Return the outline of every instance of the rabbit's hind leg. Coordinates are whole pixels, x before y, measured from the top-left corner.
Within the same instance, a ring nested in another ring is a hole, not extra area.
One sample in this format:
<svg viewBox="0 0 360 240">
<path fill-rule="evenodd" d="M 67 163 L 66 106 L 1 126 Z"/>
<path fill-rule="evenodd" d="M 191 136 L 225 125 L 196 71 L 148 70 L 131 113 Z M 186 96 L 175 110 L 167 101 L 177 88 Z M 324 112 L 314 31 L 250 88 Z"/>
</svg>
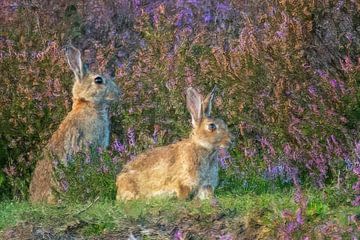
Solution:
<svg viewBox="0 0 360 240">
<path fill-rule="evenodd" d="M 30 195 L 30 201 L 34 203 L 35 202 L 39 202 L 56 203 L 56 200 L 54 195 L 52 189 L 54 186 L 53 171 L 53 167 L 51 161 L 47 160 L 40 160 L 37 164 L 31 181 L 29 189 Z"/>
<path fill-rule="evenodd" d="M 116 200 L 121 201 L 126 201 L 139 198 L 138 197 L 138 193 L 137 186 L 136 182 L 132 179 L 128 177 L 124 176 L 119 176 L 117 179 L 116 186 L 117 184 L 117 191 Z"/>
</svg>

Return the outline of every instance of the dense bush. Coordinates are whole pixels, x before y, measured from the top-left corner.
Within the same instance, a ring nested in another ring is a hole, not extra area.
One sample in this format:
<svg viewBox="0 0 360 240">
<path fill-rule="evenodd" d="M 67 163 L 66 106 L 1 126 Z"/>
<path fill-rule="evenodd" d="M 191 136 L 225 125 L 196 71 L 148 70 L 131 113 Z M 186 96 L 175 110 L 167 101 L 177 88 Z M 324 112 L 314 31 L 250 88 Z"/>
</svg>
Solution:
<svg viewBox="0 0 360 240">
<path fill-rule="evenodd" d="M 75 203 L 82 203 L 90 201 L 93 201 L 98 198 L 105 200 L 111 200 L 115 199 L 116 193 L 115 182 L 115 178 L 122 165 L 121 159 L 125 159 L 129 158 L 128 149 L 117 140 L 113 144 L 111 149 L 107 150 L 99 148 L 90 147 L 82 153 L 77 154 L 72 161 L 65 165 L 58 165 L 55 175 L 58 180 L 60 188 L 57 192 L 58 197 L 62 202 Z"/>
<path fill-rule="evenodd" d="M 187 86 L 194 86 L 206 94 L 215 84 L 220 89 L 216 104 L 215 114 L 226 120 L 237 137 L 235 147 L 231 150 L 232 160 L 231 170 L 236 176 L 274 174 L 291 175 L 296 168 L 302 180 L 309 180 L 320 187 L 335 180 L 343 187 L 350 187 L 356 180 L 356 174 L 359 163 L 355 144 L 358 139 L 360 112 L 359 104 L 360 62 L 359 58 L 360 42 L 359 30 L 360 24 L 359 4 L 355 1 L 240 1 L 183 0 L 173 1 L 62 1 L 7 1 L 1 3 L 0 71 L 3 79 L 0 95 L 1 112 L 0 119 L 0 169 L 0 188 L 2 193 L 18 198 L 26 196 L 27 187 L 33 167 L 39 152 L 71 107 L 71 97 L 72 75 L 65 62 L 61 47 L 70 41 L 83 50 L 84 57 L 91 68 L 99 69 L 114 76 L 124 93 L 122 103 L 112 109 L 113 138 L 117 137 L 124 143 L 130 135 L 131 155 L 155 145 L 167 144 L 187 135 L 190 130 L 189 116 L 185 107 L 184 91 Z"/>
</svg>

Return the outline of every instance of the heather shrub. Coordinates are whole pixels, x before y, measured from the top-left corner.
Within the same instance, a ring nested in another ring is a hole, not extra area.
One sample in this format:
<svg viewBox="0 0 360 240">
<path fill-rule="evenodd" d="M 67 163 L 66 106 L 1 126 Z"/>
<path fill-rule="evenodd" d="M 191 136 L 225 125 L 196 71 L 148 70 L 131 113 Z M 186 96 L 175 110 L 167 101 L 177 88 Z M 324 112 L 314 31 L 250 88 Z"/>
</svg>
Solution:
<svg viewBox="0 0 360 240">
<path fill-rule="evenodd" d="M 217 108 L 238 134 L 236 166 L 240 168 L 255 171 L 260 175 L 266 168 L 270 169 L 277 165 L 299 168 L 303 177 L 310 177 L 318 186 L 324 186 L 326 181 L 330 182 L 339 171 L 346 175 L 344 160 L 351 151 L 351 143 L 354 137 L 346 125 L 348 121 L 342 110 L 348 106 L 346 99 L 355 98 L 356 92 L 352 75 L 341 69 L 322 70 L 313 64 L 311 57 L 306 54 L 305 50 L 312 42 L 311 30 L 315 27 L 310 14 L 320 11 L 319 6 L 312 3 L 302 2 L 297 8 L 291 3 L 259 3 L 261 7 L 254 9 L 249 5 L 245 16 L 238 11 L 241 6 L 227 2 L 219 3 L 208 1 L 204 5 L 197 1 L 185 2 L 177 2 L 176 6 L 164 2 L 152 11 L 145 11 L 136 26 L 145 40 L 145 46 L 134 54 L 129 72 L 119 68 L 122 84 L 125 90 L 125 102 L 131 103 L 123 108 L 128 109 L 136 124 L 135 129 L 146 129 L 150 135 L 154 119 L 162 121 L 158 116 L 170 115 L 177 119 L 186 119 L 186 113 L 181 105 L 182 91 L 188 86 L 198 86 L 207 90 L 216 83 L 222 91 L 217 101 Z M 157 123 L 177 133 L 185 133 L 182 128 L 165 118 L 166 123 Z M 354 49 L 354 45 L 343 39 L 342 48 Z M 165 14 L 172 7 L 178 8 L 178 14 Z M 340 7 L 329 4 L 324 6 L 333 12 Z M 339 54 L 339 68 L 344 61 Z M 169 95 L 170 100 L 162 104 Z M 352 63 L 356 69 L 357 62 Z M 345 79 L 339 76 L 346 74 Z M 210 8 L 212 12 L 205 12 Z"/>
<path fill-rule="evenodd" d="M 78 154 L 74 157 L 73 161 L 69 162 L 66 166 L 61 164 L 56 167 L 55 175 L 60 187 L 59 191 L 57 193 L 58 197 L 62 202 L 77 203 L 83 203 L 89 201 L 93 201 L 98 198 L 102 200 L 110 200 L 114 199 L 116 194 L 115 179 L 124 162 L 119 159 L 126 159 L 126 148 L 117 140 L 113 145 L 113 149 L 107 150 L 99 148 L 89 147 L 86 151 Z"/>
<path fill-rule="evenodd" d="M 61 47 L 70 41 L 82 50 L 85 60 L 89 65 L 115 76 L 124 93 L 122 103 L 112 107 L 112 134 L 127 146 L 128 155 L 131 156 L 154 146 L 167 144 L 186 136 L 190 131 L 190 117 L 186 110 L 184 90 L 190 85 L 206 93 L 216 84 L 219 90 L 214 113 L 228 123 L 236 138 L 224 176 L 224 183 L 233 179 L 246 186 L 248 180 L 258 178 L 258 183 L 273 182 L 284 185 L 293 184 L 292 175 L 296 169 L 300 183 L 308 182 L 320 187 L 336 182 L 338 186 L 351 190 L 351 185 L 355 184 L 359 162 L 354 149 L 359 128 L 359 57 L 360 37 L 357 29 L 359 25 L 359 4 L 353 1 L 216 1 L 102 1 L 92 0 L 79 3 L 75 1 L 58 1 L 50 3 L 35 1 L 3 1 L 1 7 L 0 70 L 4 80 L 0 93 L 1 114 L 0 119 L 0 146 L 1 160 L 0 188 L 3 193 L 19 198 L 25 196 L 30 175 L 38 154 L 71 107 L 71 94 L 72 76 L 65 63 Z M 94 182 L 108 183 L 119 166 L 111 165 L 111 174 L 103 175 L 95 171 L 101 164 L 101 155 L 91 156 L 96 167 L 84 164 L 85 159 L 79 155 L 67 175 L 84 166 L 92 177 L 93 189 L 99 189 Z M 79 179 L 73 178 L 74 187 L 69 194 L 84 190 Z M 96 196 L 84 194 L 82 200 Z M 103 158 L 108 159 L 113 156 L 107 152 Z M 103 195 L 111 197 L 110 190 Z M 120 156 L 119 162 L 126 161 Z"/>
<path fill-rule="evenodd" d="M 41 41 L 40 43 L 36 33 L 30 36 L 30 31 L 21 34 L 16 32 L 13 33 L 14 39 L 2 38 L 1 49 L 3 54 L 1 60 L 0 68 L 4 81 L 4 86 L 1 90 L 1 102 L 2 108 L 0 117 L 1 129 L 1 138 L 0 143 L 2 156 L 0 163 L 1 167 L 9 178 L 2 187 L 4 188 L 4 193 L 10 191 L 11 195 L 16 196 L 26 196 L 28 179 L 30 179 L 31 167 L 33 165 L 39 151 L 71 106 L 69 95 L 69 89 L 72 80 L 66 68 L 57 43 L 52 41 Z M 28 42 L 23 40 L 29 37 Z M 22 20 L 27 19 L 25 15 Z"/>
</svg>

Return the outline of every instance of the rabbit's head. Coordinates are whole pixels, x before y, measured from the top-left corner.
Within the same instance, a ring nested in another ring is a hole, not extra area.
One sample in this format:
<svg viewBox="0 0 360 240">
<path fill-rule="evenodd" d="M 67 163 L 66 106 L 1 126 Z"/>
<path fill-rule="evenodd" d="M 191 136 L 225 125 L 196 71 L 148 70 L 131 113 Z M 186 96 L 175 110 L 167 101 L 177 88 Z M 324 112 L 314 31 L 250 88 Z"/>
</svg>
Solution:
<svg viewBox="0 0 360 240">
<path fill-rule="evenodd" d="M 118 87 L 112 79 L 99 74 L 93 73 L 89 71 L 87 67 L 83 64 L 80 51 L 76 48 L 70 45 L 71 46 L 67 46 L 65 50 L 68 63 L 75 76 L 75 82 L 73 86 L 72 92 L 74 100 L 80 100 L 92 103 L 96 105 L 106 104 L 112 101 L 119 99 L 120 95 L 120 91 Z"/>
<path fill-rule="evenodd" d="M 209 95 L 204 99 L 196 90 L 190 87 L 188 88 L 186 93 L 187 103 L 187 107 L 191 115 L 192 119 L 192 123 L 193 129 L 191 137 L 195 143 L 210 150 L 220 147 L 227 147 L 231 144 L 232 137 L 231 133 L 230 133 L 226 124 L 223 120 L 214 118 L 211 117 L 211 111 L 215 93 L 215 88 L 211 91 Z"/>
</svg>

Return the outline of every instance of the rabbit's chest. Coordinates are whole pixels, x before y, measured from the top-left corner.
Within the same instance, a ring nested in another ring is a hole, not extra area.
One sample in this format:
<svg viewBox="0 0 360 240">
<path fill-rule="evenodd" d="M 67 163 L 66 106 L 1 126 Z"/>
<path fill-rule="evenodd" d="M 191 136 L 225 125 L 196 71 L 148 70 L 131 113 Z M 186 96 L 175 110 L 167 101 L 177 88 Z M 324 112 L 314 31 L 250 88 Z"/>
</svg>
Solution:
<svg viewBox="0 0 360 240">
<path fill-rule="evenodd" d="M 210 179 L 217 179 L 218 171 L 218 165 L 215 159 L 213 158 L 210 160 L 204 161 L 200 163 L 198 175 L 198 180 L 200 184 L 200 185 L 205 182 L 209 182 Z"/>
<path fill-rule="evenodd" d="M 211 159 L 213 160 L 207 161 L 205 162 L 200 164 L 199 169 L 199 176 L 197 177 L 201 178 L 199 179 L 208 178 L 210 174 L 211 175 L 214 170 L 215 166 L 215 160 Z"/>
<path fill-rule="evenodd" d="M 53 138 L 51 145 L 56 145 L 53 147 L 60 147 L 60 145 L 63 145 L 66 152 L 75 152 L 79 151 L 83 147 L 90 145 L 94 145 L 102 147 L 107 147 L 109 143 L 109 121 L 107 116 L 103 116 L 87 114 L 80 114 L 72 118 L 67 119 L 63 122 L 60 128 L 57 132 Z"/>
<path fill-rule="evenodd" d="M 89 118 L 88 120 L 83 122 L 80 132 L 82 132 L 77 136 L 81 139 L 82 138 L 89 143 L 103 147 L 107 147 L 109 144 L 109 137 L 110 133 L 109 126 L 109 121 L 107 117 L 103 117 L 99 118 L 92 118 L 94 119 Z"/>
</svg>

